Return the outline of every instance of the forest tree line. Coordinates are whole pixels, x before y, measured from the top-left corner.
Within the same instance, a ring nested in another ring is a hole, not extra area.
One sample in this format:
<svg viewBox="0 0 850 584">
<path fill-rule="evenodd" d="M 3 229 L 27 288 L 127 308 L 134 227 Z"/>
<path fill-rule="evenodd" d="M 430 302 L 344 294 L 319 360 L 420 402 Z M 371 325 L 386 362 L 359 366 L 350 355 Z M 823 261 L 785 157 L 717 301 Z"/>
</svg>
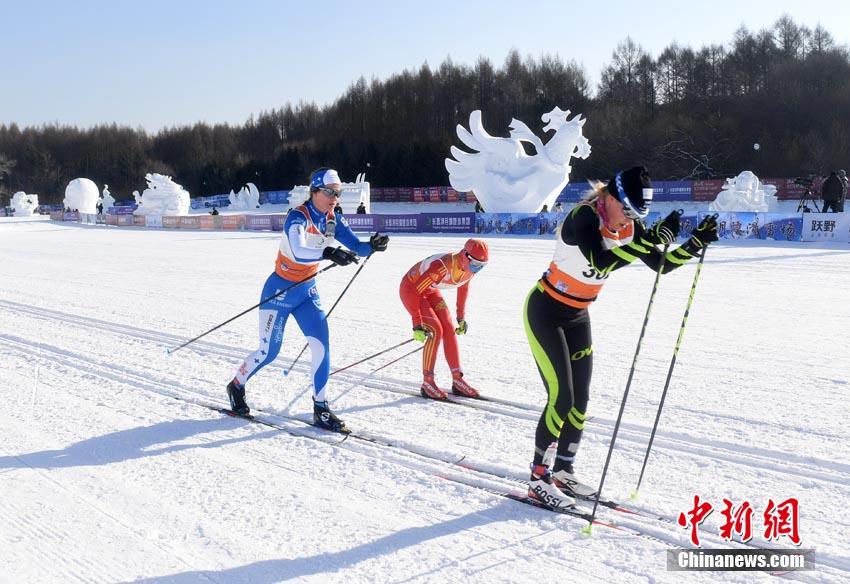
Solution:
<svg viewBox="0 0 850 584">
<path fill-rule="evenodd" d="M 494 135 L 507 135 L 511 118 L 517 117 L 541 135 L 540 115 L 557 106 L 588 117 L 584 130 L 594 150 L 588 161 L 574 160 L 571 181 L 608 176 L 617 168 L 644 163 L 658 179 L 723 178 L 749 168 L 762 177 L 820 174 L 850 166 L 850 55 L 821 24 L 811 30 L 785 15 L 769 28 L 754 32 L 742 26 L 727 44 L 714 44 L 697 49 L 671 43 L 655 58 L 628 37 L 617 45 L 594 88 L 579 63 L 554 56 L 522 57 L 515 49 L 499 68 L 483 56 L 472 66 L 446 60 L 434 69 L 425 63 L 417 70 L 407 70 L 383 80 L 359 78 L 332 104 L 322 107 L 304 101 L 254 115 L 241 125 L 199 123 L 150 132 L 114 124 L 83 128 L 55 124 L 21 128 L 14 124 L 0 126 L 0 204 L 18 190 L 39 194 L 41 203 L 60 203 L 69 180 L 82 176 L 107 185 L 119 201 L 144 188 L 144 175 L 149 172 L 167 173 L 196 196 L 223 193 L 252 181 L 262 190 L 286 189 L 305 182 L 310 171 L 320 166 L 335 166 L 347 180 L 364 171 L 374 186 L 443 185 L 449 183 L 443 162 L 451 145 L 459 145 L 454 126 L 467 123 L 470 111 L 481 109 L 485 128 Z"/>
</svg>

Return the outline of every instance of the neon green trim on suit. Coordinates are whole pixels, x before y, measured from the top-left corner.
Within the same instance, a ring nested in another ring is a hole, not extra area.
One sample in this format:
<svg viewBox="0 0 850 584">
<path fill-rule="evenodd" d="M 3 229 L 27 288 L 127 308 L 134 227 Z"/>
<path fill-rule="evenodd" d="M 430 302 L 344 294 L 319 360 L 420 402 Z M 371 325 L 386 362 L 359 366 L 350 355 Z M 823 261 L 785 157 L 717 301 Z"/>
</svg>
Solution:
<svg viewBox="0 0 850 584">
<path fill-rule="evenodd" d="M 586 414 L 582 413 L 573 406 L 568 413 L 567 417 L 569 421 L 575 428 L 579 430 L 583 430 L 586 418 Z"/>
<path fill-rule="evenodd" d="M 539 282 L 529 293 L 526 298 L 523 311 L 524 326 L 531 350 L 536 363 L 543 375 L 548 389 L 548 401 L 545 414 L 546 425 L 553 437 L 557 439 L 560 435 L 564 421 L 557 414 L 555 407 L 559 391 L 559 383 L 553 365 L 531 329 L 528 317 L 528 302 L 535 289 L 542 290 Z"/>
<path fill-rule="evenodd" d="M 666 261 L 678 265 L 683 265 L 688 262 L 689 258 L 681 258 L 672 252 L 668 252 L 666 256 Z"/>
<path fill-rule="evenodd" d="M 612 253 L 613 253 L 622 259 L 630 263 L 634 262 L 638 259 L 636 256 L 632 255 L 627 252 L 621 247 L 615 247 L 611 249 Z"/>
<path fill-rule="evenodd" d="M 628 246 L 641 253 L 647 254 L 651 251 L 648 248 L 644 247 L 635 241 L 630 242 L 626 245 Z"/>
</svg>

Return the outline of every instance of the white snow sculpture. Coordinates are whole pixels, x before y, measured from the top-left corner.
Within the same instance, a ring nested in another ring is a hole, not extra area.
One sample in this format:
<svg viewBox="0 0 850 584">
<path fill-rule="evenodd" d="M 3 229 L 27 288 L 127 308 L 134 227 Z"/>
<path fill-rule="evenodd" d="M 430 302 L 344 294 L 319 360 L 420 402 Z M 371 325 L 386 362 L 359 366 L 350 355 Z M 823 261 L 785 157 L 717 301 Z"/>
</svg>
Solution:
<svg viewBox="0 0 850 584">
<path fill-rule="evenodd" d="M 512 118 L 510 138 L 493 137 L 483 128 L 480 109 L 470 113 L 469 131 L 459 124 L 456 130 L 461 142 L 476 152 L 467 153 L 452 145 L 451 153 L 455 160 L 448 157 L 445 161 L 451 185 L 458 191 L 472 191 L 487 212 L 538 212 L 544 204 L 551 208 L 561 191 L 569 183 L 570 157 L 588 158 L 592 149 L 581 131 L 585 121 L 580 114 L 568 122 L 569 110 L 564 111 L 557 107 L 541 116 L 545 132 L 554 130 L 554 134 L 545 145 L 523 122 Z M 532 156 L 526 153 L 521 142 L 531 143 L 536 151 Z"/>
<path fill-rule="evenodd" d="M 115 200 L 108 189 L 108 185 L 105 184 L 102 193 L 102 204 L 103 212 L 106 213 L 109 209 L 115 205 Z"/>
<path fill-rule="evenodd" d="M 742 212 L 746 211 L 765 212 L 772 212 L 777 210 L 778 201 L 776 195 L 776 186 L 762 184 L 756 175 L 750 171 L 743 171 L 736 177 L 727 179 L 716 199 L 709 206 L 710 212 Z"/>
<path fill-rule="evenodd" d="M 370 183 L 365 180 L 365 173 L 359 173 L 353 183 L 342 183 L 342 193 L 337 202 L 345 214 L 354 214 L 360 203 L 363 202 L 366 209 L 366 213 L 370 213 Z M 309 198 L 309 186 L 299 185 L 290 190 L 288 202 L 288 209 L 296 207 L 300 205 Z"/>
<path fill-rule="evenodd" d="M 115 207 L 115 199 L 109 191 L 109 185 L 103 185 L 103 201 L 101 201 L 103 204 L 103 212 L 105 213 L 111 207 Z"/>
<path fill-rule="evenodd" d="M 80 213 L 97 214 L 96 206 L 100 197 L 100 193 L 98 187 L 92 180 L 85 178 L 78 178 L 69 182 L 65 190 L 65 197 L 63 201 L 64 207 L 73 211 L 79 211 Z"/>
<path fill-rule="evenodd" d="M 148 186 L 139 197 L 135 191 L 134 196 L 139 206 L 134 212 L 135 215 L 160 215 L 165 216 L 188 215 L 190 203 L 190 194 L 180 185 L 176 183 L 168 176 L 155 173 L 150 173 L 145 176 Z"/>
<path fill-rule="evenodd" d="M 236 210 L 255 210 L 259 205 L 260 194 L 256 186 L 252 183 L 247 183 L 247 185 L 240 190 L 239 193 L 234 193 L 232 189 L 228 198 L 230 202 L 229 209 Z"/>
<path fill-rule="evenodd" d="M 35 210 L 38 206 L 38 195 L 29 195 L 22 191 L 14 193 L 9 206 L 15 209 L 14 217 L 27 217 L 32 216 Z"/>
</svg>

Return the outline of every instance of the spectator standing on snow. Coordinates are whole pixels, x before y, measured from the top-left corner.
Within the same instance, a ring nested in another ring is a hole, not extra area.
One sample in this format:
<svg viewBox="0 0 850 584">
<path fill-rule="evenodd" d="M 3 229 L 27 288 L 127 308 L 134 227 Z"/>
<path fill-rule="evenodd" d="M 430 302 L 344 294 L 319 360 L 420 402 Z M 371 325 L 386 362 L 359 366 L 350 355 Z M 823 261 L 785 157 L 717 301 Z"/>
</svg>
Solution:
<svg viewBox="0 0 850 584">
<path fill-rule="evenodd" d="M 826 213 L 831 208 L 834 213 L 843 210 L 843 201 L 846 190 L 844 184 L 839 177 L 837 171 L 832 171 L 824 182 L 822 188 L 822 193 L 823 205 L 822 212 Z"/>
</svg>

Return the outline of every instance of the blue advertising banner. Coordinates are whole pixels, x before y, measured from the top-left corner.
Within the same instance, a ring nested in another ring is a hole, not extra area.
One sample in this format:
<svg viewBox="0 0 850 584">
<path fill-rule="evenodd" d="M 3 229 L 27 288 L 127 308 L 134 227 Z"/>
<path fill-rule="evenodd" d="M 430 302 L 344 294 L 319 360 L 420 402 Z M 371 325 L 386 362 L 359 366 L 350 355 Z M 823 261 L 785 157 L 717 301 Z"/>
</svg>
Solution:
<svg viewBox="0 0 850 584">
<path fill-rule="evenodd" d="M 475 213 L 425 213 L 419 215 L 420 219 L 419 224 L 419 231 L 425 233 L 474 233 Z"/>
<path fill-rule="evenodd" d="M 114 206 L 107 209 L 107 214 L 120 215 L 124 215 L 133 214 L 136 208 L 135 204 L 131 205 L 123 206 Z"/>
<path fill-rule="evenodd" d="M 653 200 L 666 201 L 691 201 L 693 192 L 693 181 L 663 181 L 663 197 L 655 196 Z"/>
<path fill-rule="evenodd" d="M 762 213 L 758 213 L 759 225 L 758 231 L 761 239 L 772 241 L 801 241 L 803 232 L 803 223 L 806 218 L 814 214 Z"/>
<path fill-rule="evenodd" d="M 357 232 L 374 232 L 379 231 L 378 227 L 378 215 L 370 214 L 345 214 L 343 215 L 351 230 Z"/>
<path fill-rule="evenodd" d="M 681 244 L 688 239 L 701 220 L 705 213 L 695 213 L 689 213 L 683 214 L 680 218 L 680 231 L 677 242 Z"/>
<path fill-rule="evenodd" d="M 752 239 L 760 239 L 759 234 L 757 217 L 758 213 L 754 212 L 726 212 L 718 214 L 718 235 L 721 240 Z M 798 228 L 797 232 L 799 237 L 800 232 Z"/>
<path fill-rule="evenodd" d="M 221 194 L 215 195 L 192 198 L 190 201 L 190 208 L 196 209 L 216 207 L 226 207 L 230 205 L 229 194 Z"/>
<path fill-rule="evenodd" d="M 378 231 L 389 233 L 418 233 L 419 215 L 413 214 L 397 215 L 378 215 Z"/>
<path fill-rule="evenodd" d="M 278 191 L 269 191 L 261 193 L 261 201 L 264 194 L 266 199 L 269 204 L 285 204 L 288 202 L 289 194 L 289 190 L 282 190 Z"/>
<path fill-rule="evenodd" d="M 535 214 L 521 213 L 481 213 L 476 215 L 475 228 L 475 233 L 494 234 L 505 234 L 536 235 L 553 234 L 558 224 L 563 217 L 564 213 L 539 213 Z"/>
</svg>

